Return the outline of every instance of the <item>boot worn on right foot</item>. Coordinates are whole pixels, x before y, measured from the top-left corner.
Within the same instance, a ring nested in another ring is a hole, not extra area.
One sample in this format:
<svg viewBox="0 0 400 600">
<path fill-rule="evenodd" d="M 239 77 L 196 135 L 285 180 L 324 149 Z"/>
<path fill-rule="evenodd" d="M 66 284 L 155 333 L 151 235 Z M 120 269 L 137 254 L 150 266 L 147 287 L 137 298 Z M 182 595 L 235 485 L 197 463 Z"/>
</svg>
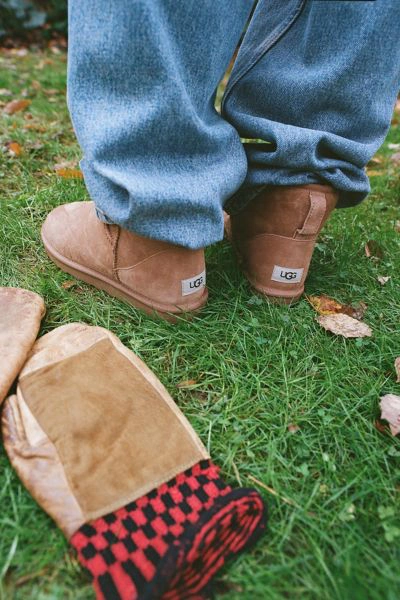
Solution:
<svg viewBox="0 0 400 600">
<path fill-rule="evenodd" d="M 113 224 L 107 224 L 97 219 L 94 202 L 75 202 L 57 207 L 48 216 L 42 228 L 42 239 L 47 253 L 53 262 L 62 270 L 151 314 L 155 313 L 168 320 L 174 320 L 174 315 L 197 311 L 205 305 L 208 293 L 205 284 L 205 265 L 203 249 L 192 250 L 165 242 L 146 238 Z"/>
<path fill-rule="evenodd" d="M 239 213 L 230 217 L 226 227 L 244 273 L 253 288 L 267 297 L 278 302 L 289 304 L 298 301 L 304 291 L 304 286 L 317 237 L 328 217 L 336 205 L 339 193 L 330 186 L 311 185 L 287 187 L 279 186 L 270 186 L 253 200 Z"/>
</svg>

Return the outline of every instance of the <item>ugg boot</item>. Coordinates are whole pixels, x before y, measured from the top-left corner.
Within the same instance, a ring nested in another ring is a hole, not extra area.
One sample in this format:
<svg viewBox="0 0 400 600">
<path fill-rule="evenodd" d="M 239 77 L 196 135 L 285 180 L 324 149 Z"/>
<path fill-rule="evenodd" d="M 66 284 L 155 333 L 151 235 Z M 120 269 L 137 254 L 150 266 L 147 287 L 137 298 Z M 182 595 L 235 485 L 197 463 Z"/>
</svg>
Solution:
<svg viewBox="0 0 400 600">
<path fill-rule="evenodd" d="M 252 201 L 239 213 L 230 217 L 226 224 L 227 233 L 236 251 L 245 275 L 254 289 L 274 300 L 289 304 L 299 300 L 304 290 L 304 285 L 317 237 L 329 215 L 337 204 L 338 192 L 329 186 L 317 185 L 306 185 L 289 187 L 270 186 Z"/>
<path fill-rule="evenodd" d="M 142 237 L 118 226 L 107 224 L 97 219 L 94 202 L 76 202 L 58 207 L 49 214 L 42 228 L 42 239 L 49 257 L 64 271 L 133 305 L 150 313 L 157 313 L 165 318 L 173 315 L 199 310 L 206 302 L 208 293 L 205 284 L 204 250 L 192 250 L 168 243 Z"/>
<path fill-rule="evenodd" d="M 41 320 L 45 312 L 45 307 L 43 299 L 35 293 L 24 289 L 8 287 L 0 287 L 0 405 L 22 367 L 34 343 L 40 327 Z"/>
</svg>

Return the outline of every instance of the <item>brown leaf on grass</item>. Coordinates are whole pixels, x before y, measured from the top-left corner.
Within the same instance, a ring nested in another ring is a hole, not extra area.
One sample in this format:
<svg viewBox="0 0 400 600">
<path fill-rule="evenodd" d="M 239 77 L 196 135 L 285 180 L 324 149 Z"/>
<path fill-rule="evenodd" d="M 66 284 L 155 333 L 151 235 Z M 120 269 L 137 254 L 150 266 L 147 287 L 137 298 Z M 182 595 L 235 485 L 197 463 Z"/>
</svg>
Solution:
<svg viewBox="0 0 400 600">
<path fill-rule="evenodd" d="M 318 323 L 325 329 L 336 335 L 340 335 L 346 338 L 356 338 L 369 337 L 372 335 L 372 331 L 368 325 L 346 314 L 338 313 L 339 314 L 327 315 L 322 315 L 317 318 Z"/>
<path fill-rule="evenodd" d="M 40 150 L 44 148 L 44 144 L 39 141 L 37 141 L 30 144 L 29 145 L 29 149 L 32 150 L 36 150 L 36 151 Z"/>
<path fill-rule="evenodd" d="M 375 428 L 381 433 L 385 434 L 388 433 L 387 426 L 384 424 L 378 419 L 376 419 L 374 423 Z"/>
<path fill-rule="evenodd" d="M 6 88 L 0 88 L 0 96 L 12 96 L 12 91 Z"/>
<path fill-rule="evenodd" d="M 289 433 L 293 434 L 300 430 L 300 428 L 297 424 L 291 423 L 287 426 Z"/>
<path fill-rule="evenodd" d="M 22 99 L 18 100 L 14 100 L 6 104 L 6 105 L 3 110 L 6 114 L 11 115 L 15 113 L 26 109 L 31 103 L 31 101 L 26 99 Z"/>
<path fill-rule="evenodd" d="M 16 157 L 20 156 L 22 153 L 22 148 L 18 142 L 10 142 L 5 145 L 8 151 L 8 152 L 11 156 Z"/>
<path fill-rule="evenodd" d="M 392 163 L 396 165 L 400 164 L 400 152 L 397 152 L 393 154 L 390 159 Z"/>
<path fill-rule="evenodd" d="M 361 319 L 363 316 L 367 307 L 366 303 L 360 302 L 357 306 L 345 305 L 325 295 L 320 296 L 306 296 L 306 298 L 314 309 L 320 314 L 324 315 L 345 314 L 357 319 Z"/>
<path fill-rule="evenodd" d="M 377 279 L 378 281 L 382 286 L 386 284 L 391 278 L 391 276 L 378 276 Z"/>
<path fill-rule="evenodd" d="M 40 82 L 37 80 L 32 80 L 31 85 L 32 88 L 37 91 L 41 90 L 42 86 Z"/>
<path fill-rule="evenodd" d="M 61 94 L 61 91 L 57 89 L 52 88 L 50 89 L 44 89 L 44 94 L 47 96 L 53 96 L 59 94 Z"/>
<path fill-rule="evenodd" d="M 28 130 L 37 131 L 35 132 L 45 133 L 46 131 L 46 127 L 43 126 L 36 123 L 27 123 L 23 125 L 23 129 Z"/>
<path fill-rule="evenodd" d="M 186 388 L 191 387 L 197 384 L 197 381 L 193 379 L 189 379 L 191 380 L 186 380 L 182 381 L 177 384 L 176 385 L 177 388 L 182 389 Z"/>
<path fill-rule="evenodd" d="M 343 305 L 335 300 L 325 295 L 319 296 L 306 296 L 306 298 L 311 305 L 319 314 L 324 315 L 336 314 L 342 312 Z"/>
<path fill-rule="evenodd" d="M 82 179 L 83 177 L 83 173 L 78 169 L 58 169 L 56 172 L 58 176 L 68 179 Z"/>
<path fill-rule="evenodd" d="M 395 360 L 394 367 L 395 365 L 395 370 L 397 378 L 396 381 L 398 383 L 400 383 L 400 357 L 397 357 Z"/>
<path fill-rule="evenodd" d="M 393 394 L 387 394 L 382 396 L 380 400 L 381 415 L 381 419 L 388 421 L 391 432 L 394 436 L 400 433 L 400 396 Z"/>
<path fill-rule="evenodd" d="M 76 167 L 76 161 L 62 161 L 54 165 L 54 168 L 58 176 L 69 179 L 70 178 L 75 178 L 82 179 L 83 175 L 79 168 Z"/>
<path fill-rule="evenodd" d="M 360 301 L 353 306 L 349 306 L 352 312 L 346 313 L 344 313 L 356 319 L 361 321 L 367 309 L 367 304 L 362 301 Z"/>
<path fill-rule="evenodd" d="M 48 58 L 40 60 L 37 64 L 36 64 L 34 68 L 39 70 L 43 70 L 46 66 L 53 65 L 55 61 L 49 58 Z"/>
<path fill-rule="evenodd" d="M 373 159 L 372 157 L 368 163 L 368 165 L 378 165 L 382 164 L 383 161 L 382 158 L 378 157 L 379 156 L 374 156 Z"/>
<path fill-rule="evenodd" d="M 400 143 L 389 143 L 388 146 L 389 149 L 396 150 L 400 150 Z"/>
<path fill-rule="evenodd" d="M 66 290 L 67 290 L 77 285 L 77 281 L 71 280 L 67 280 L 61 284 L 61 287 Z"/>
<path fill-rule="evenodd" d="M 369 240 L 365 245 L 364 250 L 365 248 L 365 254 L 368 258 L 381 259 L 383 256 L 383 251 L 379 244 L 374 240 Z"/>
<path fill-rule="evenodd" d="M 380 176 L 382 175 L 382 171 L 375 170 L 371 170 L 367 168 L 366 172 L 369 177 Z"/>
<path fill-rule="evenodd" d="M 61 161 L 54 164 L 54 168 L 56 171 L 60 169 L 66 169 L 77 168 L 77 161 L 75 160 L 61 160 Z"/>
</svg>

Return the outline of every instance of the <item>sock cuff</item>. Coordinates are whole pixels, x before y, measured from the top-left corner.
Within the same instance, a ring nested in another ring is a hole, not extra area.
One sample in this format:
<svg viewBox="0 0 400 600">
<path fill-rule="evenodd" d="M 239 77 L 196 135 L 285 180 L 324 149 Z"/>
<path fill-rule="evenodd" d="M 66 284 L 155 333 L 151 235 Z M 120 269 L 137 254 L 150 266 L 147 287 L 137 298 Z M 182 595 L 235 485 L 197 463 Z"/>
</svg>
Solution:
<svg viewBox="0 0 400 600">
<path fill-rule="evenodd" d="M 71 538 L 71 543 L 78 553 L 78 559 L 91 575 L 98 600 L 140 600 L 164 597 L 173 600 L 189 597 L 192 592 L 198 593 L 225 561 L 226 557 L 239 551 L 250 540 L 255 540 L 254 532 L 263 529 L 263 502 L 255 490 L 233 490 L 220 478 L 219 468 L 209 460 L 203 460 L 144 496 L 115 511 L 82 526 Z"/>
</svg>

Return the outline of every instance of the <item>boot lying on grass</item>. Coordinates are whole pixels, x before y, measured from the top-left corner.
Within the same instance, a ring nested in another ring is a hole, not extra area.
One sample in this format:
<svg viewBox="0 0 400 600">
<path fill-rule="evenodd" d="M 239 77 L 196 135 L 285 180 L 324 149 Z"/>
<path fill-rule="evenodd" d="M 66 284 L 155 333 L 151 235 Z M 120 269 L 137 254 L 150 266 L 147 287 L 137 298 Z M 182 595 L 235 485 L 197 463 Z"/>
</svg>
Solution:
<svg viewBox="0 0 400 600">
<path fill-rule="evenodd" d="M 304 286 L 317 237 L 325 222 L 336 205 L 338 194 L 332 187 L 320 185 L 309 185 L 288 187 L 270 186 L 253 200 L 241 211 L 226 220 L 226 232 L 234 247 L 245 276 L 255 290 L 275 301 L 289 304 L 298 301 L 304 291 Z"/>
<path fill-rule="evenodd" d="M 42 228 L 42 238 L 47 254 L 60 269 L 135 306 L 151 314 L 156 314 L 170 320 L 175 315 L 197 311 L 206 304 L 208 293 L 205 284 L 205 263 L 203 250 L 192 250 L 164 242 L 145 238 L 115 225 L 107 224 L 97 219 L 94 202 L 77 202 L 56 207 L 48 216 Z"/>
<path fill-rule="evenodd" d="M 202 598 L 211 579 L 229 558 L 254 543 L 264 530 L 265 516 L 263 501 L 254 489 L 233 489 L 224 483 L 197 435 L 154 374 L 112 334 L 105 329 L 72 323 L 57 329 L 38 340 L 20 376 L 16 395 L 9 397 L 5 404 L 2 421 L 4 444 L 10 460 L 22 481 L 41 506 L 52 516 L 77 551 L 79 560 L 91 575 L 97 599 L 113 600 Z"/>
<path fill-rule="evenodd" d="M 45 312 L 45 306 L 41 297 L 30 291 L 18 288 L 0 287 L 0 405 L 23 365 L 39 331 L 41 320 Z"/>
</svg>

